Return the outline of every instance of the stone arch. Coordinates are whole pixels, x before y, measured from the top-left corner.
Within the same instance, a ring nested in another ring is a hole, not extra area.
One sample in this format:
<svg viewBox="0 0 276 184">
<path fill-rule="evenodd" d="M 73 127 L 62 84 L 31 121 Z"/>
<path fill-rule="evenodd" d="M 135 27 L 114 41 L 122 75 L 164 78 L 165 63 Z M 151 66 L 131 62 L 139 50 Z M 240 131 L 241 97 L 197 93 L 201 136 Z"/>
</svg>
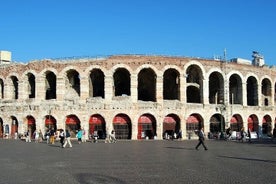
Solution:
<svg viewBox="0 0 276 184">
<path fill-rule="evenodd" d="M 204 120 L 202 116 L 200 114 L 196 113 L 191 113 L 193 114 L 190 114 L 186 121 L 186 137 L 187 135 L 189 140 L 190 139 L 193 137 L 197 137 L 196 133 L 194 133 L 202 128 L 204 128 Z"/>
<path fill-rule="evenodd" d="M 89 123 L 89 134 L 94 137 L 95 136 L 96 136 L 100 139 L 105 139 L 107 134 L 106 131 L 106 122 L 104 118 L 99 114 L 94 114 L 90 116 Z"/>
<path fill-rule="evenodd" d="M 71 134 L 71 137 L 76 137 L 77 131 L 81 129 L 81 122 L 78 117 L 74 114 L 71 114 L 66 116 L 65 125 L 65 129 L 68 129 Z"/>
<path fill-rule="evenodd" d="M 225 120 L 224 116 L 220 113 L 215 113 L 217 114 L 212 115 L 209 121 L 210 121 L 209 127 L 210 131 L 209 138 L 213 139 L 217 139 L 221 137 L 223 135 L 220 135 L 224 132 L 225 128 Z"/>
<path fill-rule="evenodd" d="M 52 99 L 56 99 L 56 95 L 57 79 L 56 74 L 52 71 L 51 70 L 47 70 L 47 72 L 46 70 L 44 74 L 45 76 L 45 99 L 48 100 Z"/>
<path fill-rule="evenodd" d="M 265 135 L 269 136 L 270 138 L 272 135 L 272 119 L 270 115 L 266 115 L 263 117 L 262 126 L 262 134 Z"/>
<path fill-rule="evenodd" d="M 4 81 L 1 77 L 0 79 L 0 99 L 4 99 L 4 93 L 5 89 L 4 85 Z"/>
<path fill-rule="evenodd" d="M 29 131 L 31 137 L 32 136 L 33 136 L 36 129 L 36 122 L 35 118 L 31 115 L 29 115 L 26 117 L 27 131 Z"/>
<path fill-rule="evenodd" d="M 255 114 L 251 114 L 248 118 L 247 123 L 248 121 L 248 130 L 251 132 L 258 132 L 259 130 L 259 122 L 258 118 Z"/>
<path fill-rule="evenodd" d="M 65 99 L 74 99 L 80 97 L 81 88 L 80 79 L 80 75 L 78 71 L 74 69 L 70 69 L 65 72 L 66 73 L 65 84 L 65 91 L 66 89 L 65 95 Z"/>
<path fill-rule="evenodd" d="M 156 120 L 154 116 L 148 113 L 141 115 L 138 120 L 138 130 L 137 139 L 154 139 L 155 136 L 157 136 L 156 131 Z"/>
<path fill-rule="evenodd" d="M 267 106 L 271 105 L 272 97 L 272 85 L 271 80 L 267 78 L 263 78 L 261 84 L 262 101 L 262 105 Z"/>
<path fill-rule="evenodd" d="M 175 135 L 173 134 L 179 135 L 180 131 L 180 117 L 179 119 L 178 115 L 174 114 L 168 114 L 168 115 L 164 117 L 163 122 L 163 139 L 175 138 L 174 137 Z M 178 137 L 179 136 L 175 137 L 178 138 Z"/>
<path fill-rule="evenodd" d="M 223 76 L 220 72 L 214 71 L 209 76 L 209 103 L 212 104 L 224 104 L 224 81 Z"/>
<path fill-rule="evenodd" d="M 118 113 L 113 119 L 113 127 L 115 131 L 115 135 L 117 139 L 131 139 L 132 131 L 132 125 L 131 120 L 128 115 L 122 113 Z"/>
<path fill-rule="evenodd" d="M 180 100 L 180 74 L 176 69 L 170 68 L 166 70 L 163 75 L 163 99 L 166 100 Z"/>
<path fill-rule="evenodd" d="M 113 76 L 114 92 L 114 96 L 130 96 L 131 94 L 130 88 L 131 86 L 131 75 L 129 71 L 125 68 L 118 68 L 114 71 Z"/>
<path fill-rule="evenodd" d="M 105 98 L 105 75 L 103 71 L 99 68 L 92 68 L 94 69 L 90 70 L 89 79 L 89 97 L 100 97 Z"/>
<path fill-rule="evenodd" d="M 240 132 L 243 127 L 244 127 L 243 122 L 243 120 L 240 114 L 235 114 L 231 117 L 230 122 L 230 128 L 233 132 L 234 131 Z"/>
<path fill-rule="evenodd" d="M 186 73 L 186 87 L 187 103 L 202 103 L 203 101 L 203 73 L 201 69 L 198 65 L 191 65 L 187 68 Z"/>
<path fill-rule="evenodd" d="M 247 105 L 250 106 L 258 106 L 258 85 L 256 77 L 252 76 L 249 76 L 247 79 L 246 85 L 247 97 Z"/>
<path fill-rule="evenodd" d="M 155 72 L 150 68 L 143 68 L 138 74 L 138 100 L 147 101 L 151 101 L 156 102 L 156 80 L 157 76 Z"/>
<path fill-rule="evenodd" d="M 243 93 L 242 79 L 239 74 L 233 73 L 229 78 L 229 96 L 230 104 L 243 104 Z"/>
</svg>

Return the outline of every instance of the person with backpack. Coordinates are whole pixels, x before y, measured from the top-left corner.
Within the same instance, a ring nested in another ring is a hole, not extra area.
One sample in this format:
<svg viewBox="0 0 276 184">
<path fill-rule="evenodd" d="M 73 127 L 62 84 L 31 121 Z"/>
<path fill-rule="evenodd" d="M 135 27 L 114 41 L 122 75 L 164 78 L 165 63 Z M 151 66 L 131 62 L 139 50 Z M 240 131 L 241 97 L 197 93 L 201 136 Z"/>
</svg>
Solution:
<svg viewBox="0 0 276 184">
<path fill-rule="evenodd" d="M 70 141 L 71 135 L 68 129 L 66 129 L 65 136 L 65 141 L 63 147 L 64 149 L 66 146 L 68 142 L 70 149 L 72 147 L 71 140 Z"/>
<path fill-rule="evenodd" d="M 195 148 L 197 151 L 198 149 L 198 148 L 202 143 L 202 147 L 203 146 L 205 150 L 208 150 L 205 144 L 204 143 L 205 137 L 204 139 L 205 135 L 204 133 L 203 126 L 200 131 L 198 131 L 199 142 Z"/>
</svg>

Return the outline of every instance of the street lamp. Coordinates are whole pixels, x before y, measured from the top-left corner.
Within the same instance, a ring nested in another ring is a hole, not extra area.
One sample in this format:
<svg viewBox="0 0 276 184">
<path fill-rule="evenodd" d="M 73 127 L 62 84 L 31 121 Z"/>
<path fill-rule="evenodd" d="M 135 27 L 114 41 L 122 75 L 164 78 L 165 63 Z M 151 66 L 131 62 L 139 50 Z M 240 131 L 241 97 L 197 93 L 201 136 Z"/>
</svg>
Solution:
<svg viewBox="0 0 276 184">
<path fill-rule="evenodd" d="M 220 139 L 224 139 L 224 134 L 223 121 L 223 117 L 222 112 L 225 112 L 226 110 L 226 106 L 223 104 L 218 104 L 216 108 L 217 112 L 219 109 L 220 115 L 220 126 L 221 124 L 220 129 L 220 134 L 221 132 L 220 136 Z"/>
</svg>

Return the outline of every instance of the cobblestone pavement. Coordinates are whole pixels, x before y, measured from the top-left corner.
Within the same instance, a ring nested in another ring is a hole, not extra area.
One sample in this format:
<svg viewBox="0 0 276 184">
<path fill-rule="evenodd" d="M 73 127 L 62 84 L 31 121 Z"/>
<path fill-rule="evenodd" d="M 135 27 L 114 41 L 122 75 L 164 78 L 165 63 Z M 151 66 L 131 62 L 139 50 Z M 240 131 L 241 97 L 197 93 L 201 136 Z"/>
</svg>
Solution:
<svg viewBox="0 0 276 184">
<path fill-rule="evenodd" d="M 205 151 L 201 146 L 199 151 L 195 150 L 196 140 L 186 141 L 119 141 L 116 143 L 93 143 L 87 142 L 80 145 L 73 141 L 73 148 L 61 148 L 57 142 L 55 145 L 48 145 L 45 143 L 28 143 L 18 140 L 0 140 L 0 184 L 26 184 L 30 183 L 43 184 L 108 184 L 112 183 L 117 184 L 159 184 L 182 183 L 247 183 L 251 184 L 260 183 L 276 183 L 276 142 L 262 142 L 244 143 L 225 141 L 206 141 L 209 150 Z"/>
</svg>

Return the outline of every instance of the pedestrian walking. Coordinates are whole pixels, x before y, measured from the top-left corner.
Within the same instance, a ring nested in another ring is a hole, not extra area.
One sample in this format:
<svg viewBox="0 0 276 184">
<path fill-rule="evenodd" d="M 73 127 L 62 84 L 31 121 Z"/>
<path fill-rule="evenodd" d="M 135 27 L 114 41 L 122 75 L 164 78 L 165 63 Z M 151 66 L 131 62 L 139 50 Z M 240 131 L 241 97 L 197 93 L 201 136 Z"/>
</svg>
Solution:
<svg viewBox="0 0 276 184">
<path fill-rule="evenodd" d="M 81 144 L 82 140 L 83 133 L 81 129 L 79 129 L 77 133 L 78 144 Z"/>
<path fill-rule="evenodd" d="M 111 143 L 115 143 L 116 141 L 115 132 L 116 131 L 112 130 L 109 137 L 110 137 L 110 141 Z"/>
<path fill-rule="evenodd" d="M 55 142 L 55 131 L 53 127 L 50 131 L 50 144 L 54 144 Z"/>
<path fill-rule="evenodd" d="M 199 142 L 198 143 L 196 147 L 195 148 L 197 151 L 198 149 L 198 148 L 202 143 L 202 145 L 206 151 L 207 150 L 208 150 L 205 144 L 204 145 L 205 136 L 204 131 L 202 126 L 201 130 L 198 131 Z"/>
<path fill-rule="evenodd" d="M 26 142 L 31 142 L 31 137 L 29 129 L 26 133 Z"/>
<path fill-rule="evenodd" d="M 46 142 L 48 145 L 50 141 L 50 130 L 47 130 L 45 133 L 44 138 L 45 136 Z"/>
<path fill-rule="evenodd" d="M 38 143 L 39 141 L 39 133 L 36 129 L 34 133 L 33 134 L 33 135 L 35 139 L 35 143 Z"/>
<path fill-rule="evenodd" d="M 70 138 L 71 140 L 71 135 L 68 129 L 66 129 L 65 134 L 65 141 L 63 147 L 65 148 L 68 142 L 70 149 L 72 146 L 71 142 Z"/>
<path fill-rule="evenodd" d="M 63 129 L 60 129 L 60 133 L 59 136 L 62 149 L 63 148 L 64 142 L 65 137 Z"/>
</svg>

